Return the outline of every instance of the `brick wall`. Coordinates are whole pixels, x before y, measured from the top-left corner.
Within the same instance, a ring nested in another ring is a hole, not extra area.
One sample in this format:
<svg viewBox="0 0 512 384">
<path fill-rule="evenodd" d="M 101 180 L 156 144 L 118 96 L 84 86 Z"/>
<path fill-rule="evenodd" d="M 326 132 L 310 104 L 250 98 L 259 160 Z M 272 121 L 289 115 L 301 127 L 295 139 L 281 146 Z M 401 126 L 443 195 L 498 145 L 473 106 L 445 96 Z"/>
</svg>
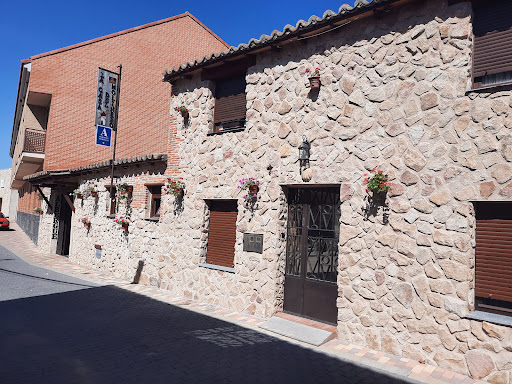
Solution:
<svg viewBox="0 0 512 384">
<path fill-rule="evenodd" d="M 32 214 L 34 209 L 37 207 L 41 208 L 41 204 L 36 194 L 36 189 L 29 183 L 25 183 L 23 187 L 19 190 L 18 211 L 30 214 Z"/>
<path fill-rule="evenodd" d="M 225 49 L 226 44 L 189 14 L 183 14 L 170 19 L 109 37 L 33 57 L 30 91 L 52 94 L 48 124 L 44 170 L 64 169 L 93 163 L 111 158 L 113 149 L 94 145 L 95 132 L 94 119 L 98 66 L 115 72 L 119 64 L 123 64 L 120 103 L 117 157 L 125 157 L 153 153 L 166 153 L 169 142 L 169 107 L 170 85 L 161 81 L 163 71 L 188 61 Z"/>
</svg>

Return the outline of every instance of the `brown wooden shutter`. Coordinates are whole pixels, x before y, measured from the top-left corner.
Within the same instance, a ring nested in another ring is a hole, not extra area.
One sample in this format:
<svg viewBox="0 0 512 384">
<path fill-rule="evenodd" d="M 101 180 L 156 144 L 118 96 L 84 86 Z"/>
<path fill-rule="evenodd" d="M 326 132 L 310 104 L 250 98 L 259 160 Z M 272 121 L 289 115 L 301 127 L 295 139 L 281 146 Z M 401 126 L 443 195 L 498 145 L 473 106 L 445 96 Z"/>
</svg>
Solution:
<svg viewBox="0 0 512 384">
<path fill-rule="evenodd" d="M 234 248 L 236 240 L 237 201 L 212 201 L 210 204 L 210 214 L 208 240 L 207 253 L 206 263 L 229 267 L 234 267 Z"/>
<path fill-rule="evenodd" d="M 475 8 L 474 13 L 474 22 L 473 26 L 474 40 L 473 76 L 477 77 L 510 71 L 512 71 L 512 1 L 501 1 L 486 2 L 481 6 Z"/>
<path fill-rule="evenodd" d="M 512 302 L 512 203 L 475 203 L 477 213 L 476 228 L 476 263 L 475 296 L 479 297 Z"/>
<path fill-rule="evenodd" d="M 215 123 L 225 122 L 240 119 L 245 119 L 246 115 L 246 98 L 245 89 L 246 87 L 245 74 L 238 76 L 216 81 L 214 120 Z"/>
</svg>

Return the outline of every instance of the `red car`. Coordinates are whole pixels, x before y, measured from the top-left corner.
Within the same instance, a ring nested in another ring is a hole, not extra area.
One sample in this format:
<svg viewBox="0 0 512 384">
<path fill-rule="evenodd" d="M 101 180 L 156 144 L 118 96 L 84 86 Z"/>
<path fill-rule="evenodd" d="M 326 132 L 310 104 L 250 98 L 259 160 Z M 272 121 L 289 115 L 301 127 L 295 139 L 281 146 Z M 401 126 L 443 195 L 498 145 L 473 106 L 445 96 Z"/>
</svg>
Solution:
<svg viewBox="0 0 512 384">
<path fill-rule="evenodd" d="M 6 218 L 4 214 L 0 212 L 0 228 L 3 229 L 9 229 L 9 220 Z"/>
</svg>

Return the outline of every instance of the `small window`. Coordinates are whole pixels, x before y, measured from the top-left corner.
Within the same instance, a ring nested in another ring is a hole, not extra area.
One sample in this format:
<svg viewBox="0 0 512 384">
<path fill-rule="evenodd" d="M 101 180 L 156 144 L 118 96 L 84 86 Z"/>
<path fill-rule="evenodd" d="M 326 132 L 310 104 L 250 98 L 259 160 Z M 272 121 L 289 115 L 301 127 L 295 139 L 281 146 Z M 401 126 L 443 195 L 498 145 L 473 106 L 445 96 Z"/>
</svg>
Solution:
<svg viewBox="0 0 512 384">
<path fill-rule="evenodd" d="M 119 207 L 117 200 L 115 197 L 116 189 L 115 185 L 114 188 L 113 192 L 115 193 L 111 194 L 110 189 L 110 184 L 106 185 L 105 186 L 105 187 L 108 193 L 109 199 L 108 197 L 106 209 L 107 207 L 107 212 L 109 212 L 109 215 L 114 215 L 118 213 Z"/>
<path fill-rule="evenodd" d="M 211 264 L 232 268 L 234 265 L 234 249 L 236 240 L 237 200 L 230 200 L 226 201 L 209 201 L 210 213 L 206 263 Z"/>
<path fill-rule="evenodd" d="M 473 66 L 473 88 L 488 87 L 496 85 L 512 84 L 512 16 L 512 1 L 491 0 L 475 5 L 474 12 L 474 23 L 473 27 L 474 39 Z"/>
<path fill-rule="evenodd" d="M 160 216 L 161 202 L 161 191 L 162 185 L 151 185 L 153 186 L 148 186 L 149 194 L 148 209 L 149 207 L 149 217 L 152 218 L 159 218 Z"/>
<path fill-rule="evenodd" d="M 245 73 L 231 78 L 217 80 L 215 84 L 215 99 L 214 122 L 214 132 L 221 132 L 243 128 L 245 127 L 246 119 L 246 96 L 245 92 L 246 86 Z"/>
<path fill-rule="evenodd" d="M 476 309 L 479 310 L 512 316 L 512 203 L 506 202 L 475 202 L 476 220 L 476 241 L 475 264 L 475 297 Z"/>
<path fill-rule="evenodd" d="M 2 180 L 4 179 L 0 180 L 0 188 L 4 188 L 4 180 Z"/>
</svg>

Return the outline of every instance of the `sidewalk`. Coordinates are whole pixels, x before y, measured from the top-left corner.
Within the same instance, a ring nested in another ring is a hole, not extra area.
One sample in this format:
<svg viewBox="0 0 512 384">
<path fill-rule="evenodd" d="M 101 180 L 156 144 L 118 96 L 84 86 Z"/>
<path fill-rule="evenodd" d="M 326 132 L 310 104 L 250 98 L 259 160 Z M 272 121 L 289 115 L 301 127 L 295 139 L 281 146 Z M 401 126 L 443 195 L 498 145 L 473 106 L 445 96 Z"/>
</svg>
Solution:
<svg viewBox="0 0 512 384">
<path fill-rule="evenodd" d="M 221 308 L 208 304 L 175 296 L 166 291 L 153 287 L 132 284 L 126 281 L 115 279 L 108 275 L 70 262 L 67 258 L 53 254 L 45 254 L 39 250 L 16 224 L 12 222 L 11 226 L 14 231 L 0 232 L 0 245 L 6 248 L 30 264 L 42 267 L 61 273 L 104 285 L 110 285 L 149 297 L 153 299 L 216 318 L 265 333 L 312 350 L 330 355 L 368 369 L 383 372 L 388 372 L 396 376 L 424 383 L 485 383 L 481 381 L 476 381 L 466 376 L 437 367 L 426 365 L 410 359 L 372 350 L 360 346 L 344 343 L 338 340 L 333 340 L 319 347 L 315 347 L 273 334 L 258 328 L 266 319 Z"/>
</svg>

